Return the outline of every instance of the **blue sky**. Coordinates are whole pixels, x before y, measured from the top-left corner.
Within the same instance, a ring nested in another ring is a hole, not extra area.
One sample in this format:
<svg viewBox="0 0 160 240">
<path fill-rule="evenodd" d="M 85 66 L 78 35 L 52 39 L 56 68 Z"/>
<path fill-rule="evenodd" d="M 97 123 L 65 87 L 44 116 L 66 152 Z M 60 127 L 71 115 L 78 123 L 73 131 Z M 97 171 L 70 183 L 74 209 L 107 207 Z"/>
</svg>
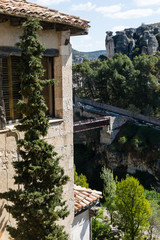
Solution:
<svg viewBox="0 0 160 240">
<path fill-rule="evenodd" d="M 122 1 L 114 0 L 77 0 L 29 0 L 39 4 L 44 5 L 57 10 L 73 15 L 79 16 L 90 21 L 91 28 L 89 30 L 89 34 L 86 36 L 80 36 L 71 38 L 72 47 L 77 50 L 82 51 L 86 51 L 105 50 L 105 41 L 106 31 L 114 31 L 123 30 L 124 28 L 137 27 L 143 23 L 148 24 L 160 22 L 160 0 L 120 0 Z"/>
</svg>

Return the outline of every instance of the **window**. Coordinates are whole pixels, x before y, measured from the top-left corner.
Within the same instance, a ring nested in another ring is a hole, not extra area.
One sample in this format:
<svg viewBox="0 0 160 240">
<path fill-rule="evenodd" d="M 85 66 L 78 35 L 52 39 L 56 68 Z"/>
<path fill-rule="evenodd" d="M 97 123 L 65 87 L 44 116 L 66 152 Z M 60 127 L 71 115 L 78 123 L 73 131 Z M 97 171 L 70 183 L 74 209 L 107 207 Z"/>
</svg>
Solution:
<svg viewBox="0 0 160 240">
<path fill-rule="evenodd" d="M 45 99 L 47 107 L 48 107 L 47 115 L 49 116 L 53 116 L 55 115 L 54 110 L 55 109 L 54 104 L 54 85 L 50 86 L 48 86 L 43 89 L 43 95 Z M 45 71 L 43 79 L 53 79 L 54 77 L 54 68 L 53 70 L 54 64 L 53 57 L 43 57 L 42 62 L 43 68 L 44 66 Z"/>
<path fill-rule="evenodd" d="M 2 63 L 2 79 L 3 93 L 5 106 L 6 118 L 7 121 L 14 121 L 21 118 L 21 114 L 16 110 L 16 105 L 19 99 L 21 99 L 21 96 L 19 92 L 20 88 L 20 84 L 19 74 L 17 70 L 17 66 L 19 62 L 19 56 L 12 56 L 7 58 L 3 58 Z M 54 115 L 54 86 L 48 86 L 44 88 L 43 93 L 44 98 L 45 98 L 48 109 L 47 114 L 48 115 L 53 117 Z M 53 68 L 54 64 L 53 57 L 43 57 L 42 62 L 45 72 L 43 79 L 50 79 L 54 77 L 54 72 Z"/>
</svg>

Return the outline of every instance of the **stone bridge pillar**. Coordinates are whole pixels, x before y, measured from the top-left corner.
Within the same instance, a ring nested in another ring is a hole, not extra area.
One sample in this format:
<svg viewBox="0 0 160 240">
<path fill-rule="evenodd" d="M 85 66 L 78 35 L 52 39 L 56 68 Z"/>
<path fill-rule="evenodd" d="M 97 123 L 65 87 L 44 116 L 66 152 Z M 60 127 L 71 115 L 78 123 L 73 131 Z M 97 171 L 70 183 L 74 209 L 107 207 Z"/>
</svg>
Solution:
<svg viewBox="0 0 160 240">
<path fill-rule="evenodd" d="M 6 120 L 5 111 L 5 107 L 3 97 L 2 81 L 2 58 L 0 58 L 0 130 L 3 129 L 5 129 L 6 125 Z"/>
<path fill-rule="evenodd" d="M 110 145 L 111 143 L 111 134 L 109 130 L 109 126 L 104 126 L 100 132 L 100 143 L 103 144 Z"/>
<path fill-rule="evenodd" d="M 108 126 L 103 127 L 101 131 L 100 132 L 100 143 L 103 144 L 110 145 L 113 141 L 118 133 L 122 125 L 127 121 L 128 121 L 128 118 L 126 117 L 114 117 L 110 116 L 110 125 Z"/>
</svg>

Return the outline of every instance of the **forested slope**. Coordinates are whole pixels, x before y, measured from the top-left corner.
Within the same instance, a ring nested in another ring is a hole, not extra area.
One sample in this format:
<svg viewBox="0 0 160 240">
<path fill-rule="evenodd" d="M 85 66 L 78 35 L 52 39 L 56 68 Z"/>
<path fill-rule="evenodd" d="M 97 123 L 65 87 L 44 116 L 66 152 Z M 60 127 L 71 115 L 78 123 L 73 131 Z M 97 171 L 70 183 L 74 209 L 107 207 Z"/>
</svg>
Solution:
<svg viewBox="0 0 160 240">
<path fill-rule="evenodd" d="M 98 60 L 90 62 L 86 60 L 81 63 L 77 63 L 73 64 L 73 78 L 75 93 L 77 96 L 95 100 L 108 104 L 130 110 L 139 113 L 146 115 L 153 116 L 159 118 L 160 116 L 160 52 L 157 52 L 156 55 L 150 55 L 142 54 L 134 58 L 133 61 L 126 55 L 116 54 L 111 58 L 104 61 L 100 61 Z"/>
</svg>

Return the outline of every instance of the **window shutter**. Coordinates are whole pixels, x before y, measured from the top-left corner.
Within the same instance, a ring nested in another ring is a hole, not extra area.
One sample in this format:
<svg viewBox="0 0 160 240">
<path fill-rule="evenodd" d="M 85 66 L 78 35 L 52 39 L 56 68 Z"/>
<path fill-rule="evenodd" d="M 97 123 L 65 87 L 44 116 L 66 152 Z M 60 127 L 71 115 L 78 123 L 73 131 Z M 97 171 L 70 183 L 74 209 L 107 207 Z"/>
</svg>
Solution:
<svg viewBox="0 0 160 240">
<path fill-rule="evenodd" d="M 13 56 L 11 57 L 12 67 L 12 87 L 13 103 L 14 119 L 21 119 L 21 114 L 17 111 L 16 106 L 18 102 L 19 99 L 22 99 L 22 97 L 20 93 L 19 94 L 20 88 L 20 86 L 21 82 L 19 76 L 18 66 L 20 59 L 21 58 L 17 56 Z"/>
<path fill-rule="evenodd" d="M 3 92 L 3 96 L 5 105 L 6 119 L 7 121 L 10 120 L 10 115 L 9 100 L 9 92 L 8 77 L 8 67 L 7 58 L 3 58 L 2 61 L 2 80 Z"/>
<path fill-rule="evenodd" d="M 12 120 L 21 119 L 21 114 L 17 111 L 16 107 L 18 100 L 22 98 L 20 92 L 19 94 L 20 89 L 20 86 L 21 82 L 20 82 L 18 66 L 19 65 L 20 57 L 18 56 L 12 56 L 7 58 L 3 58 L 2 63 L 2 73 L 3 79 L 2 79 L 5 108 L 6 114 L 6 120 L 8 121 Z M 44 99 L 45 97 L 46 104 L 48 108 L 47 115 L 52 116 L 54 116 L 54 86 L 48 86 L 44 88 L 43 93 Z M 43 57 L 42 62 L 45 71 L 43 79 L 50 79 L 54 77 L 53 64 L 53 57 Z"/>
<path fill-rule="evenodd" d="M 43 92 L 44 93 L 42 93 L 45 99 L 47 107 L 48 107 L 47 115 L 52 116 L 53 118 L 54 114 L 54 86 L 46 86 L 48 87 L 44 87 Z M 43 57 L 42 60 L 42 64 L 45 71 L 43 78 L 44 80 L 47 79 L 52 79 L 54 77 L 53 74 L 54 70 L 53 72 L 53 57 Z"/>
<path fill-rule="evenodd" d="M 17 112 L 16 107 L 16 105 L 19 99 L 21 99 L 21 96 L 19 92 L 20 90 L 20 81 L 18 72 L 17 67 L 19 63 L 19 57 L 15 56 L 7 58 L 5 58 L 3 59 L 2 64 L 2 73 L 3 78 L 2 82 L 3 86 L 3 91 L 5 107 L 6 115 L 6 119 L 7 121 L 12 120 L 19 119 L 21 118 L 21 114 Z"/>
</svg>

